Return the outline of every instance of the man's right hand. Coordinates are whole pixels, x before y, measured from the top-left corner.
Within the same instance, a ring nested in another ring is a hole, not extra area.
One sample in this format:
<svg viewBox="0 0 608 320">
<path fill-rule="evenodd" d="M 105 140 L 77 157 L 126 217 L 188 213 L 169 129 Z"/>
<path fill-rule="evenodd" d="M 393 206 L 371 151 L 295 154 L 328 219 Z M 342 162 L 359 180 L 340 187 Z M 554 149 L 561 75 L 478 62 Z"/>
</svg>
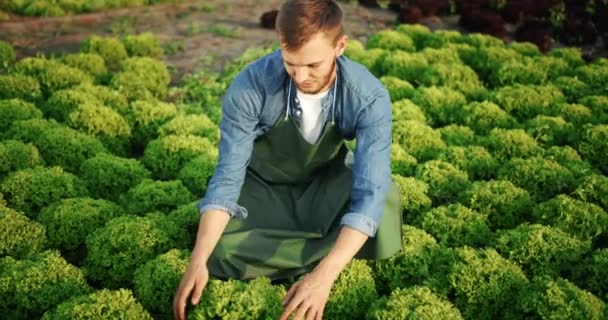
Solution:
<svg viewBox="0 0 608 320">
<path fill-rule="evenodd" d="M 178 288 L 173 302 L 174 314 L 174 319 L 179 320 L 185 320 L 185 310 L 188 297 L 191 295 L 191 303 L 194 305 L 198 304 L 204 289 L 209 279 L 209 272 L 205 261 L 199 261 L 192 259 L 189 264 Z"/>
</svg>

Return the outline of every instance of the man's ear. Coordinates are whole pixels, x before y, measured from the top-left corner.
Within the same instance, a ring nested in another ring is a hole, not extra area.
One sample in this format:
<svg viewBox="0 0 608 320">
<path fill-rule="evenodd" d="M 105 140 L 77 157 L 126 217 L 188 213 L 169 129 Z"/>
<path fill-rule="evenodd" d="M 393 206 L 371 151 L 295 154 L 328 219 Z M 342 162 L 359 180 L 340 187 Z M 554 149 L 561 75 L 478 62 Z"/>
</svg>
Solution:
<svg viewBox="0 0 608 320">
<path fill-rule="evenodd" d="M 336 50 L 336 55 L 337 57 L 343 55 L 344 52 L 346 48 L 348 37 L 347 35 L 343 35 L 338 41 L 336 46 L 337 52 Z"/>
</svg>

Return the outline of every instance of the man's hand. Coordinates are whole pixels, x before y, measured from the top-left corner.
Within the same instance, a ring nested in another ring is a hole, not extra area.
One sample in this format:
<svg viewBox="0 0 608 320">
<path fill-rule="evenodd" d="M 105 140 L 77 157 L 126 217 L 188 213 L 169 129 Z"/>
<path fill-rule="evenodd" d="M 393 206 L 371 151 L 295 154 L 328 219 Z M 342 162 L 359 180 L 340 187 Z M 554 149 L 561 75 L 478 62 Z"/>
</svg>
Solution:
<svg viewBox="0 0 608 320">
<path fill-rule="evenodd" d="M 174 319 L 179 320 L 185 320 L 186 301 L 192 292 L 191 302 L 194 306 L 199 302 L 203 291 L 209 279 L 209 273 L 206 265 L 207 264 L 201 261 L 191 260 L 178 288 L 173 302 L 174 312 Z"/>
<path fill-rule="evenodd" d="M 281 316 L 280 320 L 286 320 L 291 314 L 295 312 L 293 320 L 321 320 L 331 289 L 335 279 L 317 270 L 307 275 L 301 280 L 293 284 L 287 293 L 283 301 L 285 308 Z"/>
</svg>

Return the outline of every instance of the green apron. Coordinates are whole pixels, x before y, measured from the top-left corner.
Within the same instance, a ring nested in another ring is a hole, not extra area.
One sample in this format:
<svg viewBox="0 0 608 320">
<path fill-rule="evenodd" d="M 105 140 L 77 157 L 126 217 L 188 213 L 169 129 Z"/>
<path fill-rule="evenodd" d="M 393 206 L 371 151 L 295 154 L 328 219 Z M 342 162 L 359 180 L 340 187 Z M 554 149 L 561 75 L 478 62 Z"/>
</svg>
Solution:
<svg viewBox="0 0 608 320">
<path fill-rule="evenodd" d="M 270 131 L 256 139 L 238 203 L 248 210 L 248 217 L 244 219 L 231 219 L 208 261 L 208 268 L 211 275 L 221 279 L 248 279 L 264 276 L 274 280 L 292 277 L 308 272 L 330 251 L 338 236 L 340 229 L 340 220 L 349 208 L 352 183 L 352 170 L 344 161 L 348 151 L 340 132 L 333 123 L 327 123 L 317 143 L 313 145 L 304 139 L 293 120 L 286 120 L 283 115 Z M 402 248 L 402 216 L 398 186 L 393 181 L 386 200 L 383 217 L 375 237 L 369 238 L 355 257 L 361 259 L 386 259 Z"/>
</svg>

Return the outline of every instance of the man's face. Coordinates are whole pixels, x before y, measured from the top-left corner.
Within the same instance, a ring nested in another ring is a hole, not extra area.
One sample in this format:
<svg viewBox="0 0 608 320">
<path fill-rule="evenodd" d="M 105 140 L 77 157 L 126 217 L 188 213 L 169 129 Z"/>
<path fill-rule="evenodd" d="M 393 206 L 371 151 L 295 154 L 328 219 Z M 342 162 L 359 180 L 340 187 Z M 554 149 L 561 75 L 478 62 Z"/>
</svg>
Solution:
<svg viewBox="0 0 608 320">
<path fill-rule="evenodd" d="M 325 33 L 319 32 L 314 36 L 299 49 L 292 51 L 282 50 L 282 54 L 283 60 L 286 70 L 294 80 L 298 89 L 305 93 L 312 94 L 327 90 L 332 79 L 336 58 L 344 52 L 346 41 L 346 36 L 342 37 L 335 46 L 330 39 Z"/>
</svg>

